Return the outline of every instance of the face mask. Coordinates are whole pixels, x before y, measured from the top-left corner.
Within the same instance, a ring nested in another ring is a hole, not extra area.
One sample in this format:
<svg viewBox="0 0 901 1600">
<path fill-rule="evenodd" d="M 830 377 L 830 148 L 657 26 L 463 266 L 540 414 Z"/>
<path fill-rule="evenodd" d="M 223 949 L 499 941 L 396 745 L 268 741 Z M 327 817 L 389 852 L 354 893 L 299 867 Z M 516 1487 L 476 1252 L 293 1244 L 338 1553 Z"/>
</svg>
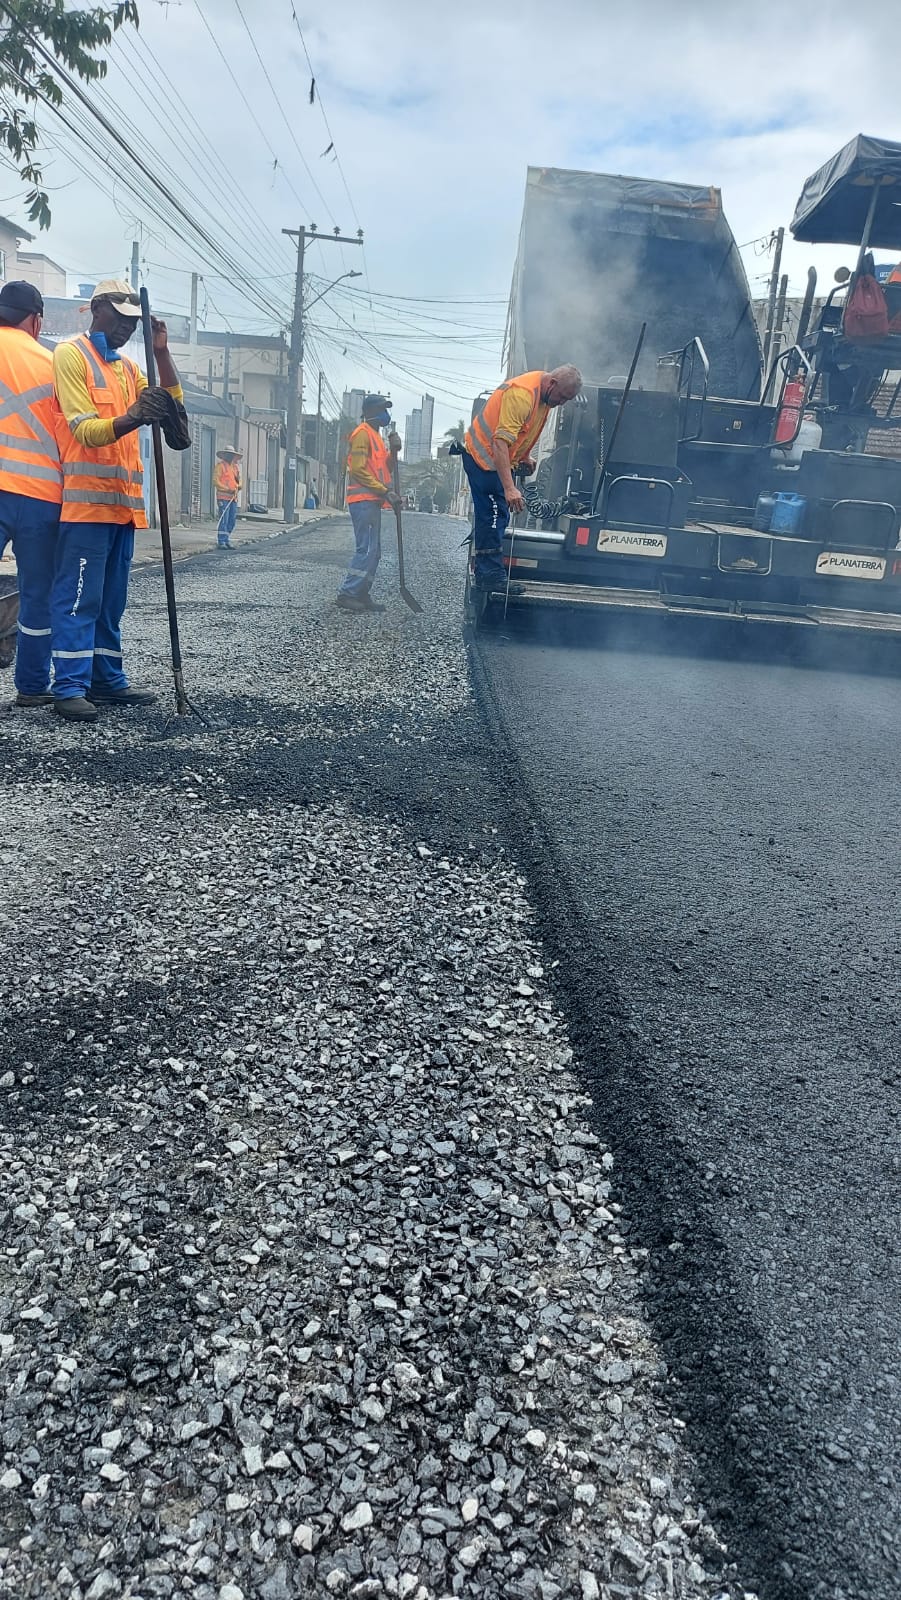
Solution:
<svg viewBox="0 0 901 1600">
<path fill-rule="evenodd" d="M 379 413 L 372 414 L 366 419 L 374 428 L 383 428 L 389 425 L 391 421 L 390 412 L 386 409 Z"/>
</svg>

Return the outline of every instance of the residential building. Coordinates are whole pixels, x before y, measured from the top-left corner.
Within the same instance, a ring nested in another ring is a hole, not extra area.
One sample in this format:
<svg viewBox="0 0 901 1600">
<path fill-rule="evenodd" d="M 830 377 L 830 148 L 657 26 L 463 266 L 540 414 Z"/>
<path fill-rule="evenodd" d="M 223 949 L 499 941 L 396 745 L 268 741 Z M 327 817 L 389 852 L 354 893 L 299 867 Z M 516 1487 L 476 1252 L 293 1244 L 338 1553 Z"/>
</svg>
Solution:
<svg viewBox="0 0 901 1600">
<path fill-rule="evenodd" d="M 42 253 L 18 250 L 16 257 L 16 276 L 33 284 L 46 300 L 50 296 L 65 297 L 67 293 L 67 274 L 65 269 L 51 258 Z"/>
<path fill-rule="evenodd" d="M 287 344 L 282 334 L 265 335 L 209 330 L 200 331 L 192 346 L 187 318 L 180 318 L 178 336 L 169 335 L 173 355 L 180 372 L 196 389 L 224 401 L 234 419 L 230 437 L 224 442 L 243 451 L 244 504 L 255 507 L 275 508 L 282 502 L 287 394 Z"/>
<path fill-rule="evenodd" d="M 241 509 L 265 512 L 282 505 L 286 447 L 287 345 L 284 336 L 201 330 L 192 341 L 190 320 L 185 314 L 159 309 L 168 327 L 170 347 L 183 384 L 186 409 L 192 432 L 192 449 L 181 454 L 165 451 L 168 498 L 172 521 L 209 518 L 214 511 L 213 473 L 217 451 L 229 447 L 243 451 Z M 320 442 L 315 416 L 306 418 L 298 452 L 298 496 L 305 497 L 308 484 L 314 483 L 322 502 L 339 475 L 327 466 L 335 454 L 334 427 L 323 422 Z M 89 296 L 46 296 L 42 342 L 51 348 L 62 339 L 87 330 L 90 320 Z M 143 369 L 143 342 L 139 331 L 125 350 Z M 150 435 L 141 431 L 146 469 L 150 464 Z M 145 472 L 152 515 L 151 471 Z M 317 466 L 316 449 L 321 441 L 323 464 Z"/>
<path fill-rule="evenodd" d="M 20 244 L 24 241 L 33 242 L 33 235 L 18 224 L 0 215 L 0 280 L 14 280 L 21 276 L 18 265 L 18 253 Z"/>
</svg>

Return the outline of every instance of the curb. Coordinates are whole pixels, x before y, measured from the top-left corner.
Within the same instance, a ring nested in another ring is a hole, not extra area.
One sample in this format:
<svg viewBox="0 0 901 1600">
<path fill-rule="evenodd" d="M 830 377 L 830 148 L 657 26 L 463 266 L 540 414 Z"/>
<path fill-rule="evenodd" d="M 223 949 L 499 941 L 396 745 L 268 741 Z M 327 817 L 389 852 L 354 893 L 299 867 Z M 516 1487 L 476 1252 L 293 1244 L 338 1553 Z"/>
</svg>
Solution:
<svg viewBox="0 0 901 1600">
<path fill-rule="evenodd" d="M 323 523 L 340 519 L 345 515 L 342 511 L 331 509 L 320 517 L 289 525 L 280 525 L 272 531 L 260 532 L 254 536 L 245 538 L 231 549 L 230 554 L 234 554 L 242 549 L 255 547 L 264 542 L 308 529 L 319 529 Z M 218 552 L 214 529 L 211 543 L 192 550 L 173 551 L 173 564 L 179 564 Z M 139 557 L 132 561 L 131 571 L 162 569 L 162 555 L 161 550 Z M 158 533 L 159 529 L 150 531 Z"/>
</svg>

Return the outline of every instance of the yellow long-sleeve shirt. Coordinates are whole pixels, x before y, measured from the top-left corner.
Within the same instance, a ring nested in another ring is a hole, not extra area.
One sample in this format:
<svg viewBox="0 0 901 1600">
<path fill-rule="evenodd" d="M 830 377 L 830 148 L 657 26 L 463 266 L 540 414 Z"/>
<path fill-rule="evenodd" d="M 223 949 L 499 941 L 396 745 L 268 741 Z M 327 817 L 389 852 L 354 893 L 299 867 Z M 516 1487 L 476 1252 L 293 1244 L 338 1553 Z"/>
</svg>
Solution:
<svg viewBox="0 0 901 1600">
<path fill-rule="evenodd" d="M 74 343 L 64 341 L 55 348 L 53 355 L 54 383 L 59 404 L 77 442 L 87 448 L 96 448 L 114 443 L 116 439 L 113 420 L 99 418 L 89 393 L 84 359 Z M 123 412 L 127 409 L 128 397 L 124 367 L 121 359 L 107 364 L 115 372 L 123 394 Z M 148 386 L 146 377 L 138 370 L 137 377 L 138 394 Z M 178 385 L 167 390 L 177 400 L 183 400 L 183 389 Z M 102 361 L 98 351 L 97 358 Z"/>
<path fill-rule="evenodd" d="M 510 447 L 514 445 L 524 430 L 530 414 L 532 403 L 532 398 L 528 390 L 520 387 L 512 386 L 505 392 L 502 399 L 498 423 L 494 433 L 494 438 L 504 440 Z M 543 428 L 550 410 L 542 401 L 535 419 L 539 424 L 535 434 L 536 439 Z"/>
</svg>

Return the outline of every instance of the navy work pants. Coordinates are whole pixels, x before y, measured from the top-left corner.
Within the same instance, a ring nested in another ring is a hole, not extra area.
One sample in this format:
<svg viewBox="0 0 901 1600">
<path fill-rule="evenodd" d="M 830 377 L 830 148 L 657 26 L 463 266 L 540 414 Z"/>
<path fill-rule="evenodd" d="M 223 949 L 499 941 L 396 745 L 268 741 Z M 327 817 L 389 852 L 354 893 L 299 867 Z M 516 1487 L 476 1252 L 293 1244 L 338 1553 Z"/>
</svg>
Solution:
<svg viewBox="0 0 901 1600">
<path fill-rule="evenodd" d="M 233 500 L 217 500 L 217 506 L 220 513 L 217 530 L 218 540 L 219 545 L 228 545 L 236 524 L 237 514 L 237 501 Z"/>
<path fill-rule="evenodd" d="M 381 503 L 374 499 L 349 503 L 349 508 L 355 536 L 355 553 L 339 593 L 363 599 L 369 594 L 381 558 Z"/>
<path fill-rule="evenodd" d="M 479 584 L 490 585 L 505 584 L 506 572 L 501 559 L 502 539 L 510 518 L 510 514 L 503 486 L 496 470 L 485 470 L 464 450 L 462 461 L 469 482 L 473 504 L 473 541 L 475 578 Z"/>
<path fill-rule="evenodd" d="M 57 563 L 50 603 L 54 676 L 53 693 L 58 699 L 85 697 L 92 686 L 111 692 L 127 688 L 128 683 L 122 667 L 121 620 L 126 606 L 129 574 L 134 548 L 134 524 L 61 522 Z"/>
<path fill-rule="evenodd" d="M 44 694 L 50 688 L 51 646 L 50 598 L 56 560 L 60 506 L 0 489 L 0 551 L 11 540 L 18 570 L 19 610 L 17 650 L 14 680 L 17 691 L 22 695 Z"/>
</svg>

